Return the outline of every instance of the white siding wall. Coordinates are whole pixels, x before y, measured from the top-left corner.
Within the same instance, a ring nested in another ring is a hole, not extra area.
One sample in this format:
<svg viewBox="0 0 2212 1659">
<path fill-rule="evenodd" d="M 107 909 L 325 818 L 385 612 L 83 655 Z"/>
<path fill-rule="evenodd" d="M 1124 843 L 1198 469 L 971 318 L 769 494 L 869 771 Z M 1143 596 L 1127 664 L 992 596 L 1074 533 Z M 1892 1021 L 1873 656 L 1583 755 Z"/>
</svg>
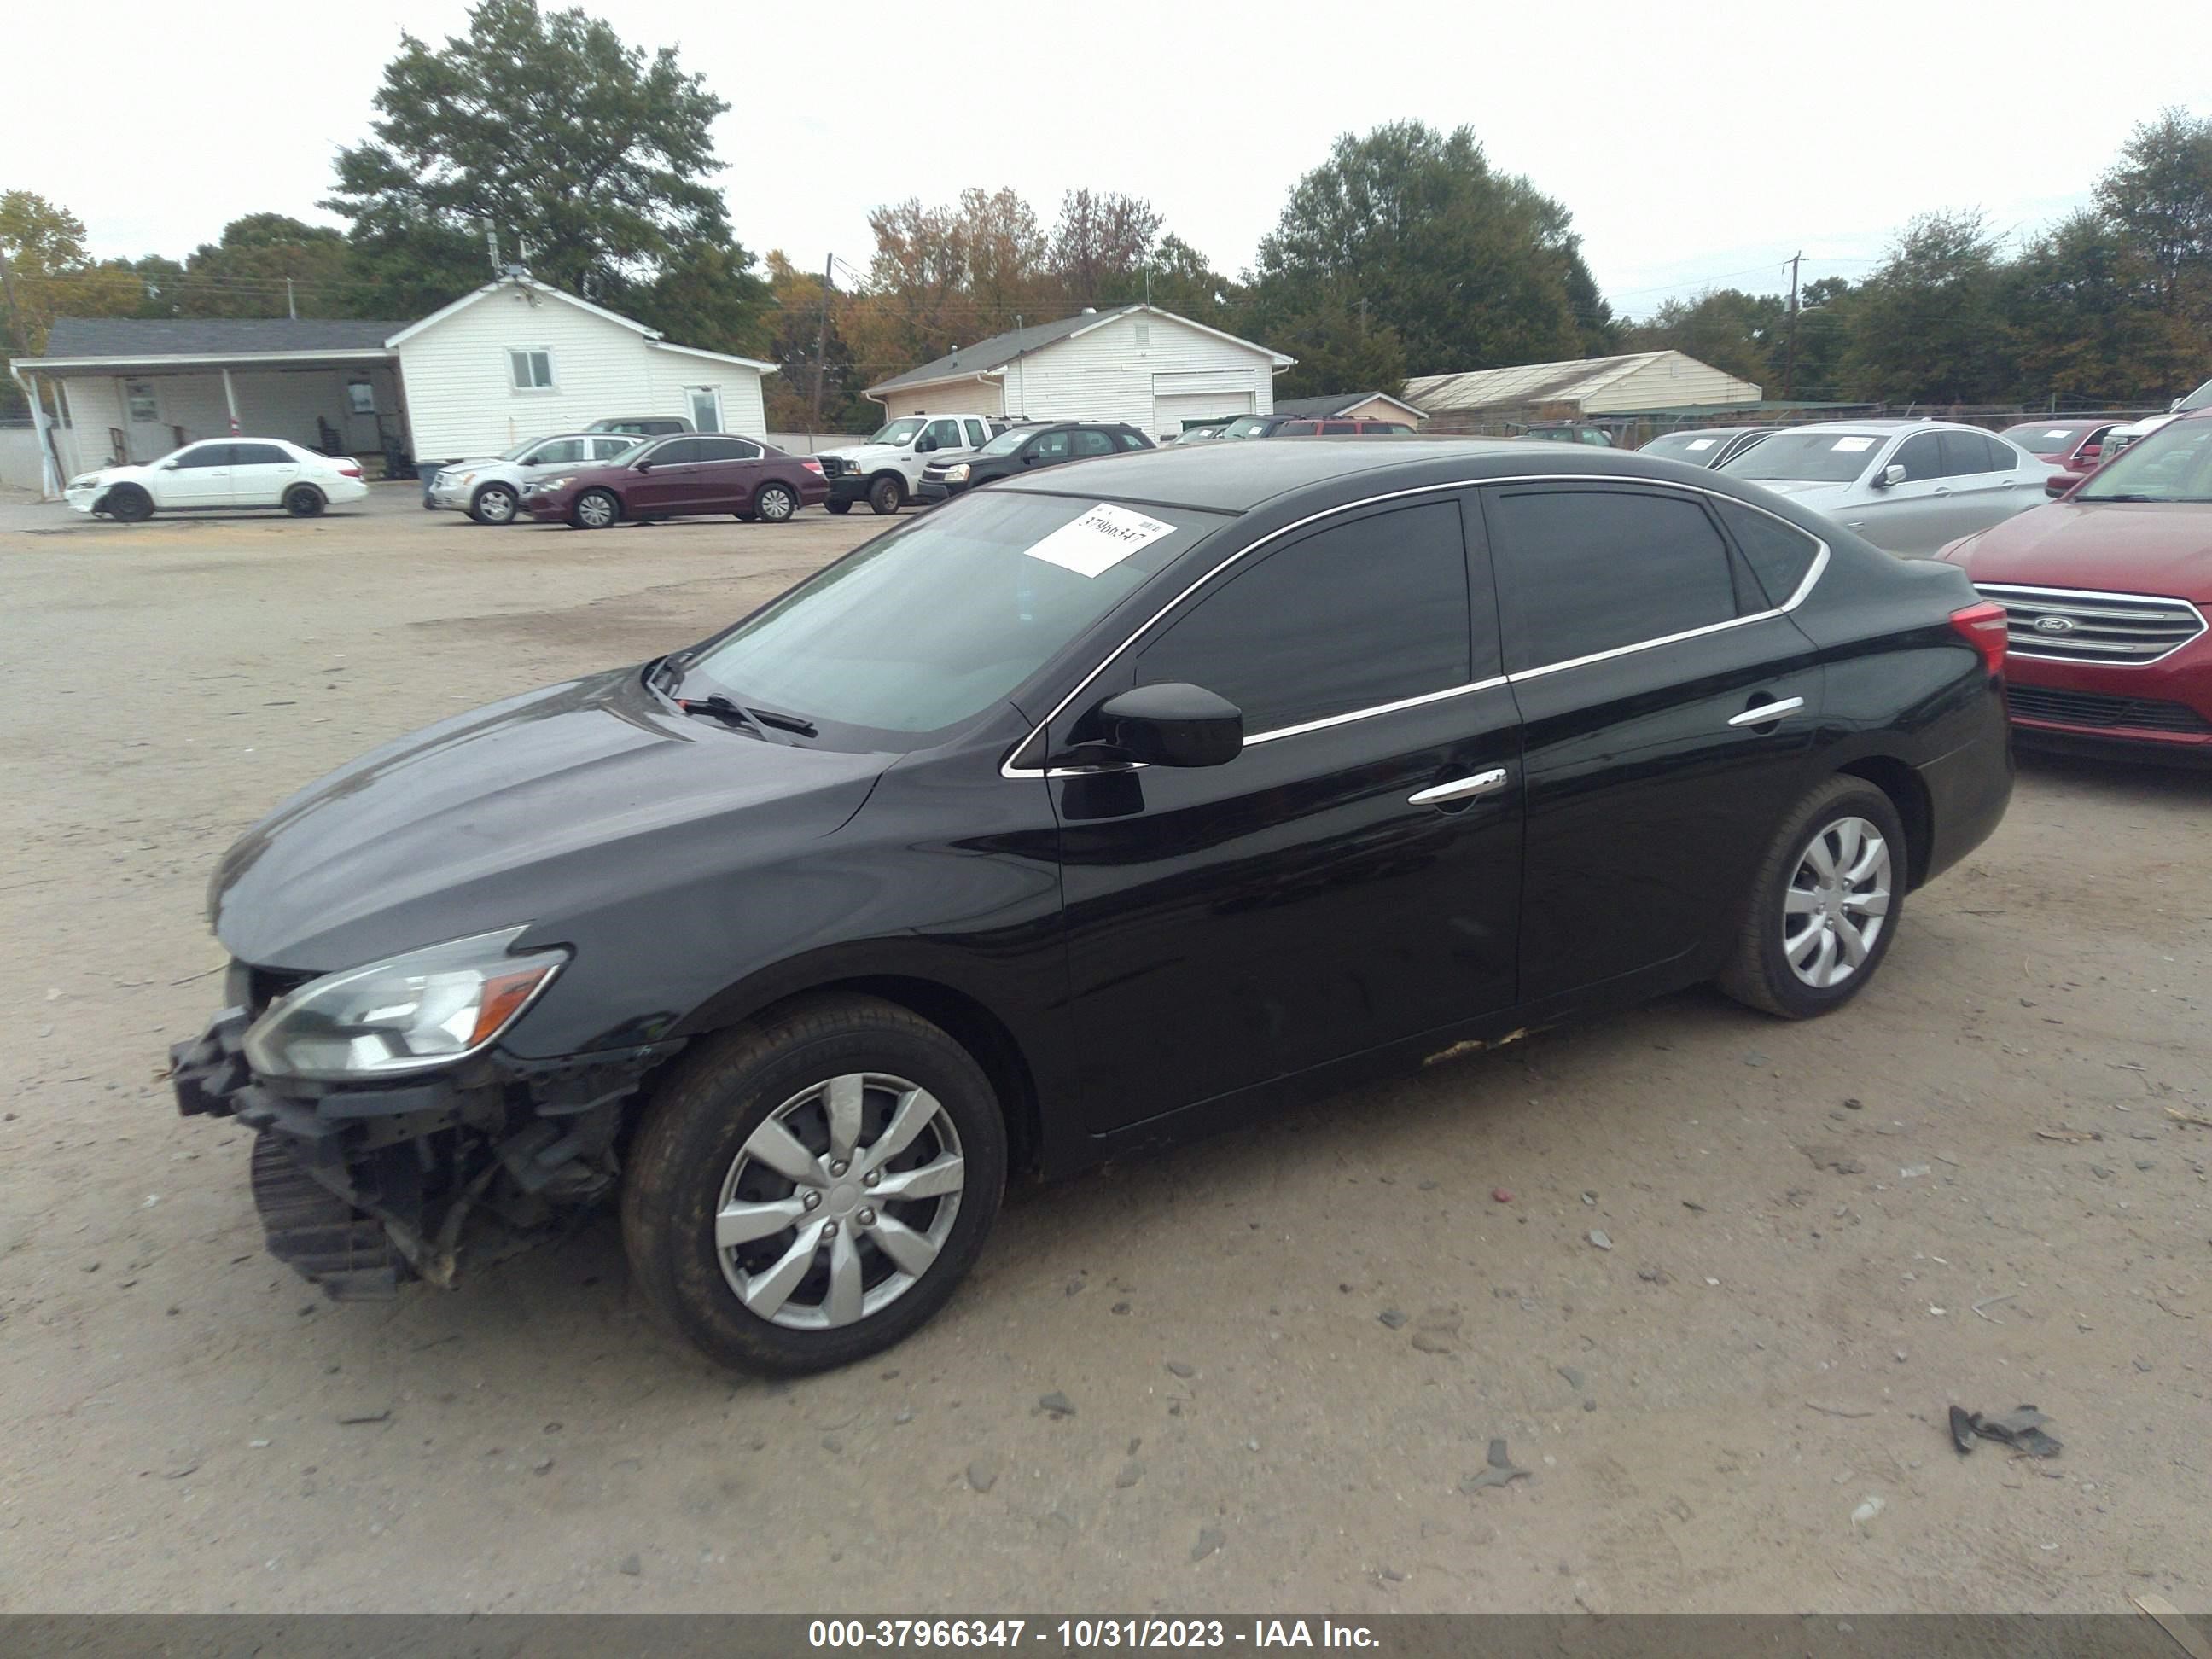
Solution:
<svg viewBox="0 0 2212 1659">
<path fill-rule="evenodd" d="M 1182 397 L 1196 389 L 1218 393 L 1231 386 L 1249 389 L 1255 414 L 1271 411 L 1273 370 L 1267 355 L 1154 314 L 1118 317 L 1086 334 L 1053 344 L 1006 366 L 1006 408 L 1008 413 L 1028 419 L 1088 418 L 1127 423 L 1155 437 L 1179 422 L 1155 418 L 1155 376 L 1161 394 Z M 1206 376 L 1199 386 L 1182 377 Z M 1138 344 L 1139 327 L 1146 329 L 1145 344 Z"/>
<path fill-rule="evenodd" d="M 601 418 L 642 415 L 690 416 L 687 386 L 712 384 L 721 388 L 726 428 L 753 436 L 764 436 L 765 423 L 757 370 L 655 349 L 639 333 L 553 297 L 520 289 L 493 293 L 402 343 L 399 353 L 416 453 L 426 460 L 500 452 L 535 435 L 577 429 Z M 551 390 L 523 392 L 513 388 L 508 352 L 526 349 L 551 352 L 555 385 Z"/>
<path fill-rule="evenodd" d="M 1680 354 L 1669 354 L 1617 380 L 1583 399 L 1583 413 L 1589 415 L 1705 404 L 1723 405 L 1759 401 L 1762 389 Z"/>
<path fill-rule="evenodd" d="M 915 414 L 1002 416 L 1006 407 L 1000 381 L 969 380 L 888 393 L 885 406 L 885 419 Z"/>
</svg>

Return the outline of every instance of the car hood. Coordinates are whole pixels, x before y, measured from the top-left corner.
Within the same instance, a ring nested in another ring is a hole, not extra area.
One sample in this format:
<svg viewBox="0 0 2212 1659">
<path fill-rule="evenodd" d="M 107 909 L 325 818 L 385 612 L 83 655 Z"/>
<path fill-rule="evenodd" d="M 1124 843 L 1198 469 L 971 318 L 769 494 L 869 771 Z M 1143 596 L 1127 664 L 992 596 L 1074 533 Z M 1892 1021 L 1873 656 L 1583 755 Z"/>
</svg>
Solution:
<svg viewBox="0 0 2212 1659">
<path fill-rule="evenodd" d="M 283 802 L 228 849 L 209 888 L 209 914 L 218 939 L 235 958 L 268 968 L 331 971 L 450 939 L 531 923 L 530 944 L 569 942 L 571 929 L 669 881 L 760 858 L 831 832 L 852 817 L 893 756 L 833 751 L 775 743 L 673 709 L 630 667 L 534 691 L 434 725 L 366 755 Z"/>
<path fill-rule="evenodd" d="M 1838 501 L 1856 496 L 1861 487 L 1857 483 L 1834 483 L 1820 481 L 1745 479 L 1741 482 L 1752 483 L 1773 493 L 1802 501 L 1817 508 L 1832 501 Z"/>
<path fill-rule="evenodd" d="M 885 445 L 860 445 L 815 452 L 815 457 L 833 456 L 844 460 L 862 463 L 889 459 L 898 456 L 902 453 L 897 447 Z"/>
<path fill-rule="evenodd" d="M 149 477 L 155 468 L 149 464 L 132 464 L 95 469 L 78 474 L 69 482 L 72 486 L 88 483 L 97 485 L 107 485 L 128 480 L 138 480 Z"/>
<path fill-rule="evenodd" d="M 2142 592 L 2212 602 L 2212 506 L 2175 503 L 2082 502 L 2062 501 L 2031 509 L 1955 546 L 1947 555 L 1977 582 Z"/>
</svg>

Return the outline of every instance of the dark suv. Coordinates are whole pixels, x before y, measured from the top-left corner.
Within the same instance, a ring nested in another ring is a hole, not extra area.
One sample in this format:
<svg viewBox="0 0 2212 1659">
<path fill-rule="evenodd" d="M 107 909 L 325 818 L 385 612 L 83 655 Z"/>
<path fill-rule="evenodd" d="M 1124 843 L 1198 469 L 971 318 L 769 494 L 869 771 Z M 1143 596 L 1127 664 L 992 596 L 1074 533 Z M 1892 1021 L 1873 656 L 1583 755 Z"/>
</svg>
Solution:
<svg viewBox="0 0 2212 1659">
<path fill-rule="evenodd" d="M 917 489 L 923 501 L 939 502 L 988 482 L 1066 462 L 1156 447 L 1141 431 L 1122 423 L 1065 422 L 1012 428 L 971 456 L 957 461 L 933 463 L 925 468 Z"/>
</svg>

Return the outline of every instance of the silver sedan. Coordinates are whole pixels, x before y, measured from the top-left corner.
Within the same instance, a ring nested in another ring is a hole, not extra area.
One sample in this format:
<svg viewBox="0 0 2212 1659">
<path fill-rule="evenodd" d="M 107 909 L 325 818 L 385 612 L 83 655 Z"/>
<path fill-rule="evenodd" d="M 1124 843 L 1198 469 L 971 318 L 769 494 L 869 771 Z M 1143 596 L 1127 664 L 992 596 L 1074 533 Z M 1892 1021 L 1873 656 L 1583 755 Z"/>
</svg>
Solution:
<svg viewBox="0 0 2212 1659">
<path fill-rule="evenodd" d="M 1870 421 L 1821 424 L 1783 430 L 1717 469 L 1791 497 L 1893 554 L 1927 556 L 1960 537 L 1988 527 L 2046 500 L 2044 482 L 2057 471 L 2017 446 L 1978 428 L 1928 421 Z"/>
</svg>

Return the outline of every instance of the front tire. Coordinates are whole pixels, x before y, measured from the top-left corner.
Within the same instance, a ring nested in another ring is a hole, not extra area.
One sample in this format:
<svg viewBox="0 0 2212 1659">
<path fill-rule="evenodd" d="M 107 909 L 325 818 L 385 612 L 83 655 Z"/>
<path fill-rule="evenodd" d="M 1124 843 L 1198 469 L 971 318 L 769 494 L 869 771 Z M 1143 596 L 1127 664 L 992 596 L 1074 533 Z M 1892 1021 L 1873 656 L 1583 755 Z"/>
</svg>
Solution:
<svg viewBox="0 0 2212 1659">
<path fill-rule="evenodd" d="M 283 507 L 289 515 L 297 518 L 310 518 L 319 515 L 325 509 L 325 499 L 320 491 L 311 485 L 297 484 L 288 489 L 283 498 Z"/>
<path fill-rule="evenodd" d="M 756 493 L 752 509 L 761 521 L 770 524 L 781 524 L 789 521 L 799 509 L 798 496 L 787 485 L 771 482 L 762 486 Z"/>
<path fill-rule="evenodd" d="M 1831 779 L 1809 793 L 1784 823 L 1757 874 L 1733 959 L 1719 977 L 1720 988 L 1735 1000 L 1777 1017 L 1802 1019 L 1831 1012 L 1855 996 L 1880 969 L 1901 919 L 1905 890 L 1910 878 L 1906 839 L 1895 806 L 1881 789 L 1847 774 Z"/>
<path fill-rule="evenodd" d="M 490 483 L 479 489 L 471 501 L 469 515 L 481 525 L 501 526 L 511 524 L 516 518 L 519 502 L 515 491 L 504 484 Z"/>
<path fill-rule="evenodd" d="M 141 522 L 152 517 L 155 508 L 150 495 L 141 487 L 125 483 L 112 489 L 102 500 L 102 507 L 107 514 L 122 522 Z"/>
<path fill-rule="evenodd" d="M 571 521 L 575 527 L 586 530 L 596 530 L 611 527 L 621 517 L 620 504 L 609 491 L 590 489 L 578 497 L 572 508 Z"/>
<path fill-rule="evenodd" d="M 880 516 L 894 515 L 904 502 L 905 494 L 902 481 L 895 476 L 887 474 L 878 477 L 870 483 L 866 499 L 872 512 Z"/>
<path fill-rule="evenodd" d="M 850 1364 L 902 1340 L 940 1309 L 979 1254 L 1001 1200 L 1007 1158 L 1005 1121 L 994 1091 L 972 1057 L 941 1030 L 902 1007 L 868 996 L 828 994 L 800 999 L 699 1047 L 680 1061 L 647 1109 L 632 1148 L 621 1203 L 625 1247 L 638 1285 L 658 1312 L 710 1358 L 738 1370 L 803 1374 Z"/>
</svg>

